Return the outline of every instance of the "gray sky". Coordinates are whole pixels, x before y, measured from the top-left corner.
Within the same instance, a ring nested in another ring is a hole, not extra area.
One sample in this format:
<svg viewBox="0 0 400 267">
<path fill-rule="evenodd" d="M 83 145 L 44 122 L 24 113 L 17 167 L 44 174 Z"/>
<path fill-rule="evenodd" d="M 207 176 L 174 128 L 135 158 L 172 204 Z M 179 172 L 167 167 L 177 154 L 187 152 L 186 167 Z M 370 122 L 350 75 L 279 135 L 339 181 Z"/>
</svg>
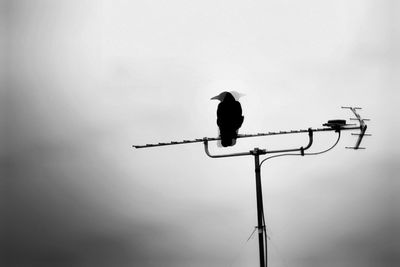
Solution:
<svg viewBox="0 0 400 267">
<path fill-rule="evenodd" d="M 205 155 L 201 144 L 134 150 L 130 145 L 217 136 L 216 102 L 209 99 L 224 90 L 235 90 L 247 95 L 241 99 L 245 119 L 240 133 L 249 133 L 319 127 L 329 119 L 341 118 L 348 119 L 351 114 L 339 106 L 351 105 L 364 107 L 360 113 L 371 120 L 368 131 L 374 135 L 365 139 L 366 150 L 356 151 L 343 149 L 354 144 L 356 138 L 346 131 L 336 149 L 322 156 L 273 159 L 262 166 L 262 179 L 270 248 L 269 257 L 271 266 L 283 267 L 298 266 L 397 266 L 400 262 L 399 160 L 399 116 L 397 110 L 400 60 L 399 5 L 397 1 L 173 1 L 76 0 L 72 1 L 7 1 L 2 12 L 7 28 L 1 31 L 5 41 L 5 77 L 1 100 L 4 142 L 0 153 L 7 180 L 1 183 L 7 197 L 4 242 L 7 246 L 8 264 L 25 266 L 258 266 L 257 238 L 246 241 L 256 225 L 255 188 L 252 158 L 210 159 Z M 270 149 L 303 146 L 307 141 L 307 134 L 296 136 L 240 139 L 234 148 L 224 149 L 212 146 L 213 153 L 246 151 L 256 147 Z M 315 134 L 314 152 L 330 146 L 337 138 L 332 134 Z"/>
</svg>

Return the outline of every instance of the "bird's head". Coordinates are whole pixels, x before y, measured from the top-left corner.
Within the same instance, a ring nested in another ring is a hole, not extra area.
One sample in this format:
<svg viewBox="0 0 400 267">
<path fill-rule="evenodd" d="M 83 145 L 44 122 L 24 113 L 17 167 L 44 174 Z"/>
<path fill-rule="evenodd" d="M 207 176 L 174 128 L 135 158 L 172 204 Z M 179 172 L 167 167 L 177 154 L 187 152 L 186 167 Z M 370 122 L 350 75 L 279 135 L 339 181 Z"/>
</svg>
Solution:
<svg viewBox="0 0 400 267">
<path fill-rule="evenodd" d="M 223 101 L 228 94 L 232 96 L 235 100 L 237 100 L 241 97 L 245 95 L 240 93 L 239 93 L 235 91 L 232 91 L 230 92 L 225 91 L 223 92 L 218 95 L 211 98 L 211 100 L 216 100 Z"/>
<path fill-rule="evenodd" d="M 218 95 L 211 98 L 211 100 L 217 100 L 222 101 L 224 100 L 226 96 L 229 92 L 225 91 L 223 92 Z"/>
</svg>

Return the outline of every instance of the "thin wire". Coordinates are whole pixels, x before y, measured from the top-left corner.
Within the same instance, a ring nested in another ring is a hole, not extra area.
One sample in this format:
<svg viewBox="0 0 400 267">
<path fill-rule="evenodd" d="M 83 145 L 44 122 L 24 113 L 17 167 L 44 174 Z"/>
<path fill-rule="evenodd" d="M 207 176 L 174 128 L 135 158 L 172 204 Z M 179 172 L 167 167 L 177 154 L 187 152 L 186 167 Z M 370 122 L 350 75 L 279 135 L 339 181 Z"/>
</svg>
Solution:
<svg viewBox="0 0 400 267">
<path fill-rule="evenodd" d="M 259 164 L 260 168 L 262 164 L 267 160 L 278 157 L 287 156 L 296 156 L 313 155 L 317 155 L 328 152 L 332 149 L 337 145 L 339 141 L 341 136 L 341 132 L 337 130 L 338 134 L 338 137 L 336 141 L 332 146 L 325 150 L 318 152 L 300 154 L 290 153 L 281 154 L 268 157 L 261 161 L 261 163 Z M 268 244 L 267 246 L 268 241 L 268 237 L 266 229 L 266 222 L 265 218 L 264 209 L 262 209 L 262 213 L 263 227 L 262 231 L 263 231 L 265 243 L 265 249 L 264 253 L 265 257 L 265 264 L 267 267 L 268 263 Z M 250 237 L 254 234 L 254 230 L 252 234 Z M 286 267 L 286 263 L 284 263 L 285 265 Z"/>
<path fill-rule="evenodd" d="M 329 148 L 325 150 L 320 152 L 308 153 L 304 153 L 304 155 L 316 155 L 328 152 L 329 151 L 335 147 L 338 143 L 340 139 L 341 135 L 341 133 L 342 132 L 338 131 L 338 137 L 334 145 Z"/>
<path fill-rule="evenodd" d="M 335 147 L 338 143 L 341 137 L 341 133 L 342 132 L 338 131 L 338 137 L 336 141 L 332 146 L 325 150 L 318 152 L 308 153 L 304 153 L 304 155 L 317 155 L 328 152 L 329 151 Z M 271 156 L 266 158 L 261 161 L 260 166 L 267 160 L 278 157 L 287 156 L 302 156 L 302 154 L 290 153 L 285 153 L 287 154 L 283 154 Z"/>
<path fill-rule="evenodd" d="M 257 227 L 255 227 L 253 231 L 249 237 L 246 242 L 248 242 L 253 236 L 257 229 Z"/>
<path fill-rule="evenodd" d="M 268 266 L 268 237 L 266 227 L 266 222 L 265 217 L 264 210 L 262 210 L 263 227 L 263 229 L 262 229 L 264 233 L 265 247 L 265 266 Z"/>
<path fill-rule="evenodd" d="M 261 168 L 262 163 L 266 161 L 267 160 L 278 157 L 287 156 L 301 156 L 301 154 L 287 153 L 285 154 L 281 154 L 268 157 L 261 161 L 260 166 Z"/>
<path fill-rule="evenodd" d="M 236 264 L 238 260 L 242 258 L 244 250 L 245 247 L 250 240 L 251 239 L 255 236 L 254 235 L 255 231 L 256 233 L 257 227 L 254 227 L 254 229 L 250 235 L 247 239 L 238 250 L 239 250 L 235 255 L 231 261 L 229 265 L 231 267 L 235 265 L 233 264 Z"/>
<path fill-rule="evenodd" d="M 268 263 L 267 244 L 268 240 L 269 242 L 275 250 L 283 266 L 288 267 L 288 265 L 285 258 L 282 255 L 279 248 L 278 247 L 268 234 L 267 231 L 266 223 L 264 211 L 262 211 L 262 216 L 264 224 L 264 229 L 265 247 L 265 258 L 266 266 Z M 271 251 L 271 246 L 269 246 L 269 247 Z"/>
</svg>

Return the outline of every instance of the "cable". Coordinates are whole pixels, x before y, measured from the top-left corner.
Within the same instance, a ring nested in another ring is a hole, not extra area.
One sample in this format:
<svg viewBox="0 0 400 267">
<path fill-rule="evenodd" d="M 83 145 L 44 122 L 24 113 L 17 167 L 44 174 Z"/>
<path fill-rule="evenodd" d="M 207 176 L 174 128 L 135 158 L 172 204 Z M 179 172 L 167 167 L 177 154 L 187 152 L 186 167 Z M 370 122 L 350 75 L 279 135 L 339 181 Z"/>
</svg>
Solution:
<svg viewBox="0 0 400 267">
<path fill-rule="evenodd" d="M 255 227 L 253 231 L 249 237 L 246 242 L 248 242 L 253 236 L 257 229 L 257 227 Z"/>
<path fill-rule="evenodd" d="M 301 156 L 301 154 L 287 153 L 285 154 L 283 154 L 271 156 L 266 158 L 261 161 L 260 166 L 261 168 L 262 163 L 266 161 L 267 160 L 278 157 L 287 156 Z"/>
<path fill-rule="evenodd" d="M 264 210 L 262 210 L 263 227 L 263 229 L 262 229 L 264 233 L 265 247 L 265 266 L 268 266 L 268 237 L 266 229 L 266 222 L 265 217 Z"/>
<path fill-rule="evenodd" d="M 342 132 L 338 131 L 338 137 L 335 143 L 329 148 L 323 151 L 311 153 L 304 153 L 304 155 L 316 155 L 328 152 L 329 151 L 335 147 L 338 143 L 340 139 L 341 135 L 341 133 Z"/>
<path fill-rule="evenodd" d="M 328 152 L 329 151 L 335 147 L 338 143 L 341 137 L 341 133 L 342 132 L 338 131 L 338 137 L 336 141 L 332 146 L 325 150 L 318 152 L 308 153 L 304 153 L 304 155 L 316 155 Z M 302 156 L 302 154 L 288 153 L 284 154 L 283 154 L 271 156 L 266 158 L 261 161 L 260 166 L 267 160 L 278 157 L 287 156 Z"/>
<path fill-rule="evenodd" d="M 341 132 L 337 130 L 338 136 L 336 142 L 330 147 L 327 149 L 319 152 L 307 153 L 300 154 L 290 153 L 281 154 L 268 157 L 262 160 L 259 165 L 261 169 L 261 165 L 267 160 L 278 157 L 287 156 L 296 156 L 313 155 L 317 155 L 325 153 L 329 151 L 335 147 L 338 143 L 341 137 Z M 262 213 L 263 227 L 262 231 L 263 231 L 265 243 L 264 244 L 265 249 L 264 253 L 265 257 L 265 266 L 269 265 L 268 264 L 268 247 L 267 245 L 268 241 L 268 237 L 266 229 L 266 223 L 264 211 L 263 206 L 262 209 Z M 251 236 L 252 236 L 254 232 L 253 232 Z"/>
</svg>

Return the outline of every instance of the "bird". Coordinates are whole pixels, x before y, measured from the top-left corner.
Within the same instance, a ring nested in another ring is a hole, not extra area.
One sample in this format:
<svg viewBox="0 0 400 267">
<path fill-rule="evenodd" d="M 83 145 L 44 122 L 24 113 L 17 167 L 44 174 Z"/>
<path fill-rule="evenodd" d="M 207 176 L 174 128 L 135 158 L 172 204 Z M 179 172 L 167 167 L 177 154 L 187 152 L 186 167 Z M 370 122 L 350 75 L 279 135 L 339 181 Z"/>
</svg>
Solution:
<svg viewBox="0 0 400 267">
<path fill-rule="evenodd" d="M 220 102 L 217 109 L 217 123 L 219 130 L 221 141 L 221 145 L 224 147 L 232 146 L 236 144 L 236 140 L 238 133 L 239 128 L 241 127 L 244 120 L 244 116 L 242 115 L 242 111 L 241 104 L 235 99 L 234 95 L 238 98 L 242 95 L 234 91 L 230 92 L 224 91 L 218 95 L 211 98 L 211 100 L 219 100 Z"/>
</svg>

